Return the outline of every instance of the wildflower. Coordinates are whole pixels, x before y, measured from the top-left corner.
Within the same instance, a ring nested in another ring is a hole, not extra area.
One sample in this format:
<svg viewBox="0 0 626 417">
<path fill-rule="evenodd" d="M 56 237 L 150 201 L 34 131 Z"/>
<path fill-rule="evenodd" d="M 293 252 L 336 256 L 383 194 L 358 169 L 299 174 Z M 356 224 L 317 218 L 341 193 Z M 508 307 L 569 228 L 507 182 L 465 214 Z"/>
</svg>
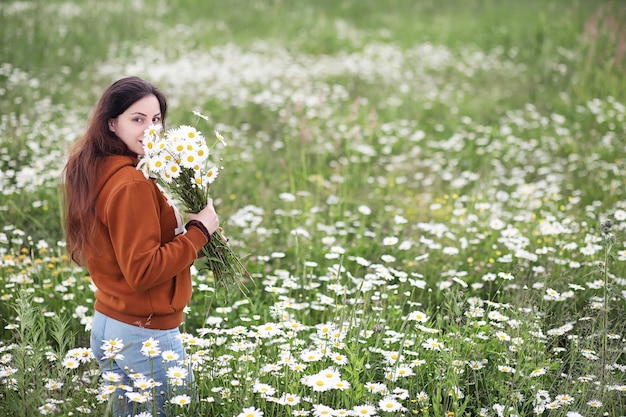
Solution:
<svg viewBox="0 0 626 417">
<path fill-rule="evenodd" d="M 592 255 L 596 253 L 599 247 L 598 245 L 592 245 L 588 244 L 587 246 L 580 248 L 580 252 L 584 255 Z"/>
<path fill-rule="evenodd" d="M 444 347 L 443 343 L 439 342 L 436 338 L 430 338 L 423 342 L 422 345 L 425 349 L 434 350 L 440 350 Z"/>
<path fill-rule="evenodd" d="M 112 339 L 104 341 L 101 347 L 101 349 L 106 351 L 109 350 L 114 350 L 118 351 L 123 349 L 124 348 L 124 344 L 122 340 L 123 339 L 115 338 L 117 339 Z"/>
<path fill-rule="evenodd" d="M 201 177 L 202 179 L 202 183 L 201 181 L 202 186 L 206 186 L 208 184 L 212 184 L 217 177 L 219 173 L 219 168 L 215 166 L 206 171 L 206 173 Z"/>
<path fill-rule="evenodd" d="M 568 405 L 574 402 L 574 398 L 566 394 L 560 394 L 562 395 L 557 395 L 555 398 L 555 400 L 562 404 Z"/>
<path fill-rule="evenodd" d="M 538 403 L 544 404 L 552 401 L 548 391 L 544 390 L 538 390 L 536 394 L 536 399 Z"/>
<path fill-rule="evenodd" d="M 557 328 L 552 329 L 548 330 L 547 334 L 551 336 L 559 336 L 563 335 L 573 329 L 573 324 L 571 323 L 567 323 Z"/>
<path fill-rule="evenodd" d="M 498 368 L 499 371 L 506 373 L 515 373 L 516 371 L 515 369 L 509 366 L 501 365 L 499 365 Z"/>
<path fill-rule="evenodd" d="M 501 331 L 497 331 L 495 335 L 498 340 L 503 341 L 508 341 L 511 339 L 509 335 L 505 332 Z"/>
<path fill-rule="evenodd" d="M 188 334 L 181 334 L 180 337 L 183 342 L 190 346 L 198 346 L 201 344 L 201 340 Z"/>
<path fill-rule="evenodd" d="M 560 408 L 562 404 L 558 401 L 553 401 L 546 404 L 545 403 L 545 408 L 549 410 L 554 410 Z"/>
<path fill-rule="evenodd" d="M 142 348 L 147 349 L 147 348 L 158 347 L 159 345 L 159 341 L 154 339 L 154 338 L 151 337 L 143 342 L 142 343 Z"/>
<path fill-rule="evenodd" d="M 546 296 L 545 294 L 544 299 L 549 300 L 558 301 L 562 299 L 561 294 L 555 290 L 551 288 L 548 288 L 546 291 Z"/>
<path fill-rule="evenodd" d="M 308 366 L 300 363 L 290 363 L 288 366 L 290 370 L 297 372 L 301 372 L 305 370 L 307 367 Z"/>
<path fill-rule="evenodd" d="M 601 401 L 597 400 L 593 399 L 595 400 L 591 400 L 586 403 L 589 406 L 595 408 L 601 408 L 603 404 Z"/>
<path fill-rule="evenodd" d="M 68 351 L 65 356 L 68 357 L 72 357 L 79 360 L 81 363 L 85 363 L 89 362 L 92 358 L 93 355 L 91 349 L 85 348 L 73 348 Z"/>
<path fill-rule="evenodd" d="M 161 356 L 161 351 L 157 346 L 153 346 L 151 347 L 141 347 L 140 352 L 145 356 L 151 358 L 157 357 Z"/>
<path fill-rule="evenodd" d="M 262 338 L 271 338 L 281 333 L 280 325 L 276 323 L 269 322 L 257 327 L 258 335 L 258 336 Z"/>
<path fill-rule="evenodd" d="M 166 374 L 169 379 L 186 379 L 188 375 L 188 370 L 182 367 L 178 366 L 171 366 L 173 367 L 169 367 Z"/>
<path fill-rule="evenodd" d="M 117 387 L 117 385 L 107 384 L 100 386 L 99 391 L 102 396 L 108 398 L 108 396 L 116 391 Z"/>
<path fill-rule="evenodd" d="M 513 280 L 514 278 L 514 277 L 511 273 L 507 272 L 500 272 L 496 275 L 504 280 Z"/>
<path fill-rule="evenodd" d="M 236 416 L 238 417 L 262 417 L 264 414 L 261 410 L 254 407 L 248 407 L 243 409 L 241 413 Z"/>
<path fill-rule="evenodd" d="M 404 359 L 404 356 L 399 355 L 399 353 L 394 351 L 395 352 L 384 352 L 383 354 L 385 357 L 387 363 L 391 363 L 392 364 Z"/>
<path fill-rule="evenodd" d="M 490 220 L 489 227 L 495 230 L 499 230 L 503 229 L 506 225 L 503 221 L 497 218 L 494 218 Z"/>
<path fill-rule="evenodd" d="M 285 405 L 294 406 L 300 403 L 301 399 L 302 398 L 294 394 L 285 393 L 284 392 L 278 400 L 278 404 Z"/>
<path fill-rule="evenodd" d="M 269 363 L 271 364 L 265 364 L 261 369 L 261 375 L 270 374 L 275 374 L 283 368 L 275 364 Z"/>
<path fill-rule="evenodd" d="M 150 400 L 150 395 L 148 391 L 145 391 L 141 392 L 126 392 L 125 395 L 128 399 L 129 401 L 139 403 L 144 403 Z"/>
<path fill-rule="evenodd" d="M 490 272 L 485 274 L 480 278 L 484 281 L 495 281 L 496 277 L 497 277 L 496 274 Z"/>
<path fill-rule="evenodd" d="M 394 398 L 402 400 L 404 400 L 408 399 L 410 395 L 409 390 L 403 388 L 397 387 L 392 391 Z"/>
<path fill-rule="evenodd" d="M 395 369 L 395 373 L 394 376 L 397 377 L 409 377 L 415 375 L 415 373 L 411 367 L 404 365 L 400 365 Z"/>
<path fill-rule="evenodd" d="M 171 350 L 165 350 L 167 351 L 163 351 L 161 354 L 162 359 L 166 362 L 170 362 L 175 361 L 179 359 L 179 354 Z"/>
<path fill-rule="evenodd" d="M 150 389 L 154 386 L 154 382 L 152 379 L 144 378 L 138 378 L 133 381 L 133 386 L 141 390 L 146 390 Z"/>
<path fill-rule="evenodd" d="M 334 416 L 335 414 L 335 410 L 330 407 L 320 404 L 317 404 L 313 405 L 313 415 L 316 417 L 330 416 Z"/>
<path fill-rule="evenodd" d="M 121 381 L 122 376 L 120 374 L 110 371 L 106 371 L 102 373 L 102 378 L 106 381 L 116 383 L 120 381 Z"/>
<path fill-rule="evenodd" d="M 350 386 L 351 386 L 349 382 L 345 380 L 334 380 L 335 382 L 333 388 L 342 391 L 344 391 L 350 388 Z"/>
<path fill-rule="evenodd" d="M 403 408 L 402 406 L 395 398 L 387 396 L 380 400 L 378 404 L 379 408 L 381 411 L 390 412 L 395 412 L 400 410 Z"/>
<path fill-rule="evenodd" d="M 49 390 L 61 389 L 60 388 L 65 384 L 62 382 L 57 381 L 50 379 L 48 379 L 45 385 L 45 388 Z"/>
<path fill-rule="evenodd" d="M 365 388 L 369 391 L 374 394 L 384 394 L 388 392 L 388 390 L 387 386 L 381 383 L 374 383 L 370 382 L 365 384 Z"/>
<path fill-rule="evenodd" d="M 158 125 L 152 125 L 147 128 L 144 134 L 146 140 L 153 140 L 156 135 L 162 130 L 162 125 L 160 124 L 156 124 Z M 147 148 L 151 149 L 150 147 Z"/>
<path fill-rule="evenodd" d="M 324 355 L 318 350 L 306 350 L 301 353 L 300 358 L 305 362 L 314 362 L 318 361 L 322 359 Z"/>
<path fill-rule="evenodd" d="M 372 405 L 367 404 L 363 405 L 360 405 L 354 406 L 352 410 L 354 415 L 356 416 L 367 417 L 375 416 L 376 414 L 376 410 L 374 406 Z"/>
<path fill-rule="evenodd" d="M 458 248 L 449 246 L 448 247 L 444 247 L 442 250 L 442 253 L 446 255 L 456 255 L 460 252 Z"/>
<path fill-rule="evenodd" d="M 427 321 L 429 317 L 424 313 L 420 311 L 414 311 L 409 314 L 407 318 L 408 321 L 416 321 L 420 323 L 423 323 Z"/>
<path fill-rule="evenodd" d="M 58 408 L 57 407 L 54 403 L 52 403 L 48 402 L 38 408 L 40 414 L 45 415 L 52 414 L 50 413 L 55 413 Z"/>
<path fill-rule="evenodd" d="M 181 387 L 185 385 L 185 380 L 181 378 L 173 378 L 169 380 L 170 385 L 175 386 Z"/>
<path fill-rule="evenodd" d="M 454 386 L 448 390 L 448 395 L 455 398 L 460 399 L 464 398 L 465 396 L 464 394 L 459 387 Z"/>
<path fill-rule="evenodd" d="M 219 142 L 223 144 L 225 146 L 227 146 L 227 144 L 223 136 L 216 130 L 215 129 L 214 133 Z"/>
<path fill-rule="evenodd" d="M 396 261 L 396 257 L 392 256 L 394 255 L 385 254 L 381 256 L 381 259 L 386 263 L 391 263 Z"/>
<path fill-rule="evenodd" d="M 335 353 L 330 356 L 330 357 L 333 362 L 338 365 L 344 365 L 348 363 L 348 359 L 347 356 L 340 353 Z"/>
<path fill-rule="evenodd" d="M 493 321 L 498 322 L 504 322 L 509 320 L 509 317 L 506 316 L 497 311 L 490 311 L 488 314 L 488 318 Z"/>
<path fill-rule="evenodd" d="M 545 374 L 546 373 L 546 369 L 544 368 L 536 368 L 528 375 L 531 377 L 537 377 Z"/>
<path fill-rule="evenodd" d="M 323 375 L 317 374 L 313 375 L 302 377 L 302 383 L 312 388 L 316 392 L 324 392 L 333 389 L 336 383 L 336 379 L 330 379 Z"/>
<path fill-rule="evenodd" d="M 420 402 L 423 402 L 421 403 L 428 401 L 429 397 L 428 394 L 423 391 L 421 391 L 416 395 L 416 399 Z"/>
<path fill-rule="evenodd" d="M 181 168 L 177 163 L 173 161 L 169 161 L 166 165 L 164 172 L 164 177 L 166 182 L 168 183 L 172 183 L 174 179 L 178 178 L 180 176 L 181 172 Z"/>
<path fill-rule="evenodd" d="M 588 349 L 581 349 L 581 354 L 588 359 L 593 360 L 598 360 L 599 358 L 596 353 L 595 351 Z"/>
<path fill-rule="evenodd" d="M 283 201 L 286 202 L 293 202 L 297 200 L 297 198 L 294 194 L 286 192 L 282 192 L 284 193 L 280 193 L 278 197 Z"/>
<path fill-rule="evenodd" d="M 177 395 L 170 399 L 170 403 L 173 404 L 182 406 L 187 405 L 191 403 L 191 397 L 188 395 L 183 394 L 181 395 Z"/>
<path fill-rule="evenodd" d="M 200 113 L 199 112 L 194 110 L 194 111 L 191 112 L 196 116 L 205 120 L 206 121 L 210 120 L 209 119 L 209 117 Z"/>
<path fill-rule="evenodd" d="M 266 396 L 273 396 L 276 390 L 271 385 L 263 383 L 256 381 L 253 386 L 253 388 L 252 386 L 253 392 L 260 393 Z"/>
<path fill-rule="evenodd" d="M 67 357 L 62 361 L 62 365 L 67 368 L 70 369 L 77 369 L 81 362 L 71 357 Z"/>
</svg>

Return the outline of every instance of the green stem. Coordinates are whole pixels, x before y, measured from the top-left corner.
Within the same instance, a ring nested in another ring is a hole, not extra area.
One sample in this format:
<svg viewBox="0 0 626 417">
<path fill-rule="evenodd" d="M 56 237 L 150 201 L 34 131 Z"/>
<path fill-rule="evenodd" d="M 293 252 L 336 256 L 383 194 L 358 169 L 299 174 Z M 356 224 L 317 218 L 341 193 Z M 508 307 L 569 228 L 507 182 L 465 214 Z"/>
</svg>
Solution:
<svg viewBox="0 0 626 417">
<path fill-rule="evenodd" d="M 604 261 L 603 278 L 604 282 L 603 289 L 603 304 L 602 327 L 601 360 L 601 386 L 604 387 L 605 375 L 606 358 L 608 347 L 608 312 L 609 307 L 608 302 L 609 302 L 608 285 L 609 273 L 608 275 L 609 267 L 608 269 L 610 256 L 612 246 L 612 242 L 610 236 L 606 238 L 608 242 L 604 254 Z"/>
</svg>

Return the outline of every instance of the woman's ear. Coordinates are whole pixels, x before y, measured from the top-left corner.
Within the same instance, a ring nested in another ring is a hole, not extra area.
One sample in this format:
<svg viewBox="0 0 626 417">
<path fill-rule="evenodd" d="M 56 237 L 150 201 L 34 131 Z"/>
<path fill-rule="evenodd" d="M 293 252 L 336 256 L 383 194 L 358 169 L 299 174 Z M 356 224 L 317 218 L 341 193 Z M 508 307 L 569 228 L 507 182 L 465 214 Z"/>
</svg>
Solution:
<svg viewBox="0 0 626 417">
<path fill-rule="evenodd" d="M 116 119 L 112 118 L 108 121 L 109 128 L 111 132 L 115 133 L 115 125 Z"/>
</svg>

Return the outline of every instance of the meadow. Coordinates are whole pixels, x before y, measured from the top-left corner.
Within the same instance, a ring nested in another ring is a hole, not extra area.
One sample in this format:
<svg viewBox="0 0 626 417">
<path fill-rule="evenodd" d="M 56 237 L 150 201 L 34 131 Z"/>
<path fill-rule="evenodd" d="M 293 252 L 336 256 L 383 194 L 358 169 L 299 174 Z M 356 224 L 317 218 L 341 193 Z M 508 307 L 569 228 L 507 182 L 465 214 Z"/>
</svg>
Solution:
<svg viewBox="0 0 626 417">
<path fill-rule="evenodd" d="M 95 289 L 86 270 L 68 261 L 63 237 L 60 178 L 69 147 L 81 135 L 99 95 L 114 79 L 137 74 L 157 84 L 170 99 L 169 124 L 193 124 L 206 133 L 218 130 L 228 144 L 211 154 L 221 170 L 211 189 L 224 231 L 252 275 L 238 287 L 216 287 L 211 274 L 194 268 L 194 293 L 182 329 L 189 356 L 182 365 L 194 369 L 197 396 L 175 395 L 168 416 L 456 416 L 626 416 L 626 179 L 626 9 L 620 1 L 376 0 L 245 0 L 0 1 L 0 406 L 0 416 L 108 416 L 108 396 L 116 389 L 117 375 L 100 371 L 88 344 Z M 139 417 L 152 416 L 150 376 L 145 374 L 128 387 Z M 174 361 L 156 346 L 149 361 Z M 103 347 L 124 350 L 124 340 L 103 342 Z"/>
</svg>

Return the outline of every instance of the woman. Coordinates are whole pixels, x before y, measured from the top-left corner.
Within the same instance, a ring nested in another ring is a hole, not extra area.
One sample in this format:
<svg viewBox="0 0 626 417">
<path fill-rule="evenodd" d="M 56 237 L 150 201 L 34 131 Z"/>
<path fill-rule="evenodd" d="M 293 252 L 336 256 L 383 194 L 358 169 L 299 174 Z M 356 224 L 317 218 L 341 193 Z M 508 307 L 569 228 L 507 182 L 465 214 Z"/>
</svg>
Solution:
<svg viewBox="0 0 626 417">
<path fill-rule="evenodd" d="M 104 93 L 98 103 L 85 134 L 72 150 L 64 171 L 65 222 L 68 250 L 72 260 L 86 266 L 97 289 L 95 296 L 95 312 L 91 334 L 91 348 L 103 370 L 115 372 L 108 379 L 115 381 L 119 377 L 119 386 L 131 386 L 142 376 L 143 385 L 151 385 L 152 389 L 142 390 L 142 397 L 119 388 L 113 396 L 113 414 L 126 416 L 133 411 L 145 409 L 161 416 L 168 399 L 186 389 L 192 380 L 191 373 L 182 372 L 186 380 L 172 383 L 167 371 L 170 366 L 181 366 L 184 351 L 178 328 L 183 319 L 183 310 L 190 300 L 192 291 L 190 267 L 201 249 L 220 226 L 211 199 L 201 212 L 188 215 L 189 222 L 184 226 L 181 216 L 154 181 L 146 179 L 135 167 L 143 151 L 142 138 L 149 125 L 164 124 L 167 111 L 166 97 L 155 87 L 137 76 L 117 80 Z M 179 361 L 165 361 L 159 352 L 165 352 Z"/>
</svg>

